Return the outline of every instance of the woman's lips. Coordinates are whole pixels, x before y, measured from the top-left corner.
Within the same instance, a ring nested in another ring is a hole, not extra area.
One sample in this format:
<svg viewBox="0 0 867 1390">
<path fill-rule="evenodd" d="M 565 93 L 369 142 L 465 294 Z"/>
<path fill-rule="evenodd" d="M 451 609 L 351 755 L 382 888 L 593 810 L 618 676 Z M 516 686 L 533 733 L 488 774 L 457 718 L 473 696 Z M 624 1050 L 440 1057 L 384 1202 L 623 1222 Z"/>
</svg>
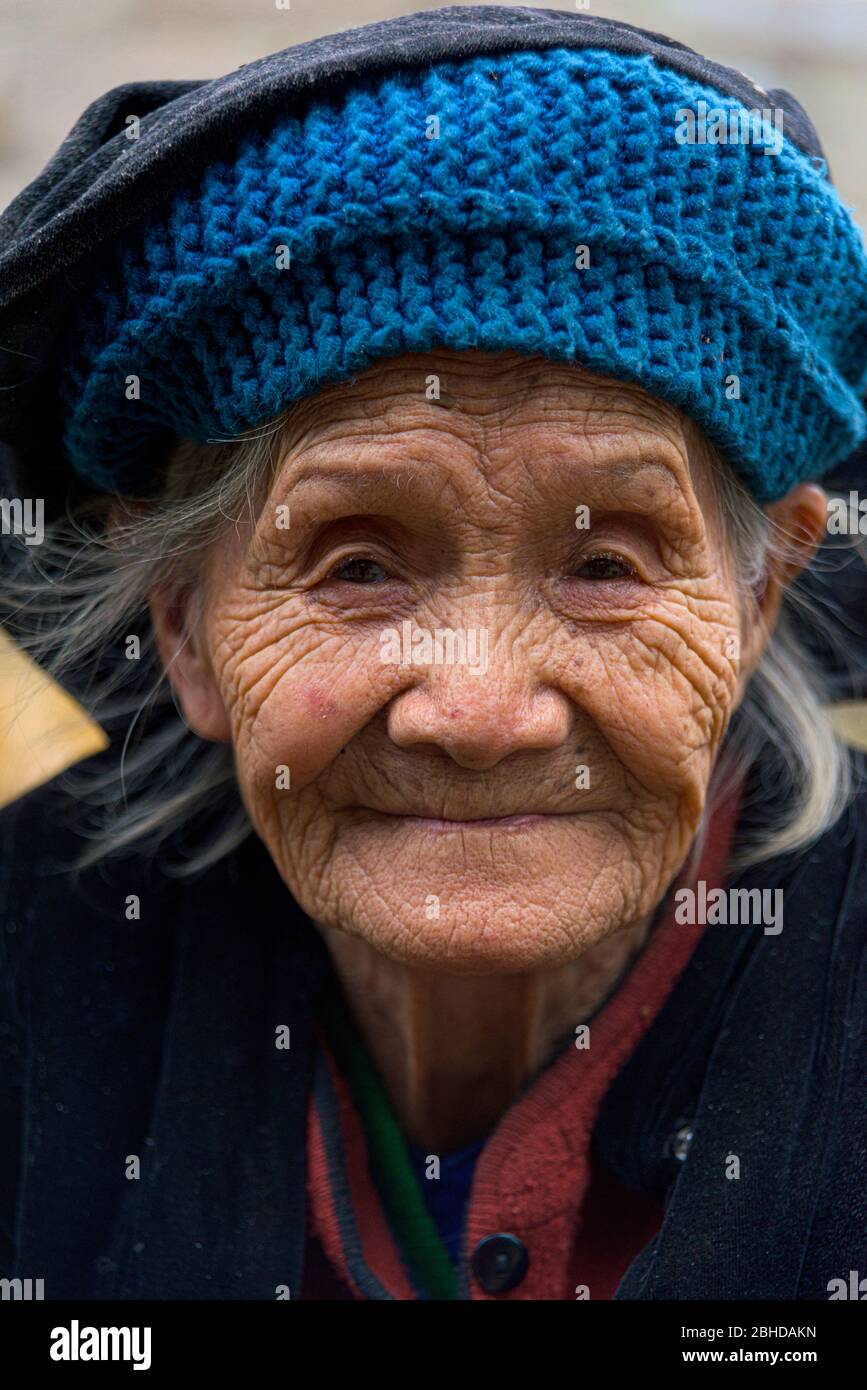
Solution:
<svg viewBox="0 0 867 1390">
<path fill-rule="evenodd" d="M 551 820 L 562 818 L 559 813 L 517 813 L 493 817 L 458 819 L 451 819 L 421 815 L 393 813 L 382 813 L 407 825 L 413 825 L 433 832 L 466 832 L 474 830 L 500 830 L 507 831 L 533 828 Z"/>
</svg>

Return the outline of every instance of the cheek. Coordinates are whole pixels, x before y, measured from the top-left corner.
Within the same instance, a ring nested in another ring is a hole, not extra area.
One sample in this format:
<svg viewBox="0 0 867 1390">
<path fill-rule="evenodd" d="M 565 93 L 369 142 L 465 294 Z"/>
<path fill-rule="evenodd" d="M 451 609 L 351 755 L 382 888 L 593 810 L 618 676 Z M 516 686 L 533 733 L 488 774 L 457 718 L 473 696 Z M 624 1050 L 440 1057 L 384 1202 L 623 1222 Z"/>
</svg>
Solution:
<svg viewBox="0 0 867 1390">
<path fill-rule="evenodd" d="M 597 725 L 610 749 L 639 785 L 640 794 L 679 798 L 700 814 L 710 771 L 735 703 L 737 684 L 737 614 L 727 602 L 665 602 L 646 619 L 590 636 L 576 664 L 575 699 Z"/>
<path fill-rule="evenodd" d="M 391 695 L 396 673 L 378 659 L 379 645 L 375 633 L 361 628 L 337 633 L 330 626 L 307 622 L 301 605 L 282 605 L 272 613 L 216 617 L 213 665 L 230 721 L 239 779 L 250 809 L 264 810 L 264 802 L 279 796 L 278 774 L 285 785 L 287 769 L 292 792 L 300 791 L 320 776 L 357 732 L 367 724 Z M 231 641 L 219 641 L 220 630 L 231 631 Z"/>
</svg>

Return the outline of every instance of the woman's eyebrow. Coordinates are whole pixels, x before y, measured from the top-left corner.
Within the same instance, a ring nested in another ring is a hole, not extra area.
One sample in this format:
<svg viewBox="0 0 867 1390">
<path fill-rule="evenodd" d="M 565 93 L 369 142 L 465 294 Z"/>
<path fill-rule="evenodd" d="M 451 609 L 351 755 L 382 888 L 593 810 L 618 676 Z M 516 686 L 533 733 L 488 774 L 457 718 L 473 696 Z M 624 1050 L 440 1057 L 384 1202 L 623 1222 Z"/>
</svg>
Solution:
<svg viewBox="0 0 867 1390">
<path fill-rule="evenodd" d="M 377 485 L 388 483 L 393 486 L 398 485 L 401 474 L 406 471 L 407 465 L 403 463 L 388 466 L 367 466 L 360 464 L 354 468 L 331 468 L 319 464 L 303 472 L 289 481 L 288 485 L 291 491 L 313 484 L 336 485 L 350 487 Z"/>
<path fill-rule="evenodd" d="M 560 455 L 558 488 L 578 503 L 585 500 L 600 507 L 651 512 L 659 506 L 683 497 L 683 482 L 672 462 L 663 462 L 659 457 L 642 459 L 598 460 L 574 477 L 567 476 L 575 460 Z M 373 495 L 393 495 L 405 489 L 441 491 L 444 486 L 454 488 L 455 478 L 436 466 L 427 468 L 417 459 L 403 459 L 385 463 L 360 461 L 350 468 L 338 462 L 309 464 L 280 484 L 279 497 L 288 502 L 296 498 L 301 501 L 305 492 L 318 489 L 325 493 L 357 494 L 360 490 Z M 663 497 L 654 497 L 652 490 L 662 487 Z M 546 490 L 552 480 L 539 478 Z"/>
<path fill-rule="evenodd" d="M 660 483 L 669 496 L 682 495 L 684 481 L 681 477 L 678 469 L 658 458 L 648 458 L 621 462 L 610 461 L 600 465 L 591 471 L 594 484 L 600 482 L 604 485 L 614 484 L 629 490 L 639 488 L 646 494 L 648 484 Z"/>
<path fill-rule="evenodd" d="M 402 459 L 386 464 L 360 462 L 351 467 L 319 463 L 305 467 L 302 471 L 283 480 L 279 486 L 279 495 L 285 502 L 316 488 L 326 491 L 356 493 L 361 489 L 375 494 L 394 493 L 410 483 L 423 486 L 438 482 L 442 484 L 446 480 L 442 472 L 435 474 L 430 469 L 425 470 L 418 460 Z"/>
</svg>

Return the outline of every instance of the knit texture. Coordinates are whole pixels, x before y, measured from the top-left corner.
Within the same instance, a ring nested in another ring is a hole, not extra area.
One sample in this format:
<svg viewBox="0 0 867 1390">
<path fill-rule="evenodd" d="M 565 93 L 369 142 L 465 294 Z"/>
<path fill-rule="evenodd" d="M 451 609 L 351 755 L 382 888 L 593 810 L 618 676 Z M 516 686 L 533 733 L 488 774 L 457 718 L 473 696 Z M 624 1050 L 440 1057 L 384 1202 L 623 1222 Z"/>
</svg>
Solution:
<svg viewBox="0 0 867 1390">
<path fill-rule="evenodd" d="M 676 112 L 699 104 L 738 110 L 739 103 L 645 57 L 595 50 L 554 50 L 483 57 L 370 79 L 240 139 L 224 160 L 113 244 L 103 277 L 86 302 L 64 349 L 65 444 L 76 473 L 97 487 L 147 493 L 169 438 L 230 439 L 277 416 L 290 402 L 396 354 L 444 347 L 539 354 L 633 382 L 688 412 L 717 444 L 759 500 L 773 500 L 801 479 L 822 477 L 867 434 L 867 260 L 858 230 L 821 168 L 786 139 L 776 155 L 750 143 L 678 144 Z"/>
</svg>

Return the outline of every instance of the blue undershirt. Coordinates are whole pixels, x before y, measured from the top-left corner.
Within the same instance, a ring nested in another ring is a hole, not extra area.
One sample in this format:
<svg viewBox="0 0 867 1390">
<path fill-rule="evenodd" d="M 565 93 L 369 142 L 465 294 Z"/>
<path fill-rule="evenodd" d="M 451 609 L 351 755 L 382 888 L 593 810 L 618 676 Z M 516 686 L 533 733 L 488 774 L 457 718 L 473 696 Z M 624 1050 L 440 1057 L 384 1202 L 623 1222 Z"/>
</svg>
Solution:
<svg viewBox="0 0 867 1390">
<path fill-rule="evenodd" d="M 470 1194 L 477 1159 L 486 1141 L 485 1139 L 440 1157 L 440 1178 L 428 1178 L 429 1154 L 427 1149 L 413 1144 L 408 1144 L 409 1156 L 424 1197 L 442 1240 L 453 1262 L 457 1263 L 461 1252 L 464 1218 Z"/>
</svg>

